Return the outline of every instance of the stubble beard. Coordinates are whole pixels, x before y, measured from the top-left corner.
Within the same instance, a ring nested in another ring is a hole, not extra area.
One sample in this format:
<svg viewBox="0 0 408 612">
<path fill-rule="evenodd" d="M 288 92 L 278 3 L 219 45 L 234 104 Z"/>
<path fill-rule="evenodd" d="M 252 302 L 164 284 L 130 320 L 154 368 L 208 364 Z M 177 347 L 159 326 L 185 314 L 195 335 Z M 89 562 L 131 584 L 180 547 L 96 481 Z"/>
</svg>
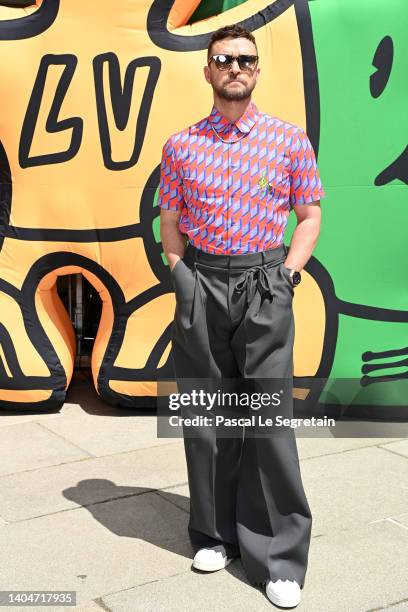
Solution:
<svg viewBox="0 0 408 612">
<path fill-rule="evenodd" d="M 234 91 L 234 89 L 229 89 L 224 86 L 218 86 L 213 84 L 213 88 L 219 97 L 225 100 L 232 101 L 239 101 L 250 98 L 252 92 L 255 86 L 255 83 L 251 86 L 246 86 L 238 91 Z"/>
</svg>

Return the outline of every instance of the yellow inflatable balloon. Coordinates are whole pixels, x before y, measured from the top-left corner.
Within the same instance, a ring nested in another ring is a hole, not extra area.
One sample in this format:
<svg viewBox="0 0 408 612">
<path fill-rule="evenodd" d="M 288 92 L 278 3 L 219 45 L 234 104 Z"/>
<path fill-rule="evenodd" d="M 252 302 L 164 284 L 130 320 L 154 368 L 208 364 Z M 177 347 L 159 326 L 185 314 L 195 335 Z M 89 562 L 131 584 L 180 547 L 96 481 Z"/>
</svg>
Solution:
<svg viewBox="0 0 408 612">
<path fill-rule="evenodd" d="M 253 99 L 261 109 L 305 128 L 317 152 L 319 117 L 316 71 L 307 2 L 250 0 L 226 12 L 191 25 L 185 25 L 199 1 L 182 0 L 100 0 L 96 3 L 80 0 L 40 0 L 26 8 L 0 6 L 0 342 L 0 408 L 48 410 L 62 405 L 73 373 L 76 343 L 73 327 L 56 289 L 57 276 L 81 272 L 99 293 L 103 307 L 91 360 L 94 385 L 100 396 L 110 404 L 137 408 L 155 404 L 158 379 L 172 376 L 170 356 L 170 326 L 173 319 L 175 302 L 166 265 L 157 236 L 158 209 L 156 203 L 162 147 L 169 135 L 206 116 L 212 108 L 212 92 L 202 75 L 210 33 L 228 23 L 240 23 L 254 32 L 261 60 L 261 75 Z M 311 375 L 318 369 L 324 332 L 324 305 L 317 286 L 309 276 L 295 297 L 295 317 L 302 321 L 296 336 L 295 353 L 298 375 Z M 308 321 L 304 300 L 313 299 L 313 330 Z M 309 348 L 304 364 L 298 347 L 306 343 Z"/>
</svg>

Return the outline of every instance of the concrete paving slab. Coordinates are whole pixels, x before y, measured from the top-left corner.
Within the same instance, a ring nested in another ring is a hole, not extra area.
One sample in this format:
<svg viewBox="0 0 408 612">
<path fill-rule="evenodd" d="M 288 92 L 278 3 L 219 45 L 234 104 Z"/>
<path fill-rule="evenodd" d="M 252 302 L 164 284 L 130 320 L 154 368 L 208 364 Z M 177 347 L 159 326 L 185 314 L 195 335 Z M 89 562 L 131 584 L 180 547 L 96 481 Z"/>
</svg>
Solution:
<svg viewBox="0 0 408 612">
<path fill-rule="evenodd" d="M 2 530 L 2 558 L 8 561 L 2 564 L 2 589 L 25 590 L 76 590 L 77 600 L 81 605 L 97 598 L 102 594 L 119 591 L 155 580 L 160 580 L 176 573 L 186 572 L 190 569 L 192 551 L 186 537 L 188 515 L 154 493 L 148 493 L 139 496 L 95 504 L 87 508 L 82 508 L 5 526 Z"/>
<path fill-rule="evenodd" d="M 408 513 L 405 513 L 405 514 L 393 516 L 392 518 L 405 526 L 407 526 L 408 528 Z"/>
<path fill-rule="evenodd" d="M 406 457 L 408 457 L 408 440 L 402 440 L 398 441 L 393 441 L 393 442 L 381 445 L 382 446 L 387 450 L 400 454 Z"/>
<path fill-rule="evenodd" d="M 182 510 L 189 513 L 190 509 L 190 496 L 188 482 L 184 483 L 186 484 L 167 487 L 156 492 L 161 496 L 171 503 L 173 503 Z"/>
<path fill-rule="evenodd" d="M 319 612 L 323 609 L 327 612 L 343 610 L 350 612 L 362 612 L 398 603 L 408 598 L 407 570 L 408 548 L 408 533 L 387 520 L 370 525 L 366 525 L 352 530 L 335 533 L 312 540 L 310 551 L 308 572 L 302 604 L 298 611 Z"/>
<path fill-rule="evenodd" d="M 0 410 L 0 428 L 2 427 L 29 422 L 39 422 L 59 418 L 62 414 L 67 415 L 67 414 L 82 413 L 84 412 L 83 408 L 78 404 L 69 404 L 65 403 L 58 411 L 58 409 L 51 411 L 44 412 L 26 411 L 17 412 L 16 410 L 10 411 Z"/>
<path fill-rule="evenodd" d="M 342 438 L 324 437 L 317 440 L 313 438 L 305 438 L 297 436 L 297 443 L 299 458 L 304 459 L 325 455 L 339 453 L 350 450 L 369 447 L 391 442 L 395 442 L 395 438 Z"/>
<path fill-rule="evenodd" d="M 88 382 L 71 386 L 68 400 L 58 413 L 0 415 L 0 513 L 1 547 L 7 561 L 2 567 L 3 588 L 72 589 L 78 591 L 79 612 L 159 610 L 207 610 L 274 610 L 262 591 L 248 585 L 239 560 L 222 572 L 209 575 L 191 571 L 192 550 L 187 535 L 189 499 L 183 442 L 179 439 L 156 439 L 156 417 L 149 412 L 124 411 L 104 404 Z M 381 610 L 400 612 L 408 610 L 407 569 L 402 562 L 407 558 L 408 515 L 407 440 L 390 437 L 360 438 L 297 438 L 304 485 L 314 517 L 308 575 L 299 612 L 377 612 Z M 52 450 L 52 440 L 62 444 L 62 464 L 54 464 L 53 456 L 61 457 L 59 446 Z M 1 473 L 8 460 L 17 469 L 16 473 Z M 71 457 L 72 448 L 81 455 Z M 3 438 L 10 445 L 4 450 Z M 214 603 L 207 605 L 210 594 Z"/>
<path fill-rule="evenodd" d="M 83 602 L 74 606 L 59 606 L 55 607 L 51 605 L 43 606 L 23 606 L 19 607 L 15 606 L 1 607 L 0 609 L 6 611 L 13 612 L 106 612 L 106 608 L 99 606 L 94 600 Z"/>
<path fill-rule="evenodd" d="M 377 609 L 381 606 L 399 605 L 398 601 L 407 601 L 406 569 L 396 551 L 408 554 L 408 535 L 402 538 L 396 526 L 386 522 L 372 525 L 320 538 L 312 542 L 307 579 L 302 594 L 302 602 L 296 609 L 300 612 L 359 612 Z M 178 574 L 125 591 L 103 596 L 100 600 L 113 612 L 179 612 L 196 611 L 217 612 L 223 608 L 236 612 L 277 610 L 267 599 L 262 588 L 253 587 L 247 583 L 239 559 L 222 571 L 209 574 L 202 574 L 194 571 Z M 389 609 L 394 612 L 394 607 Z"/>
<path fill-rule="evenodd" d="M 0 428 L 0 475 L 13 474 L 46 466 L 57 465 L 86 458 L 90 456 L 88 452 L 69 442 L 37 423 L 29 422 Z"/>
<path fill-rule="evenodd" d="M 406 600 L 399 604 L 391 604 L 391 605 L 384 608 L 369 610 L 366 612 L 379 612 L 383 610 L 388 610 L 388 612 L 407 612 L 408 604 L 408 599 L 406 599 Z"/>
<path fill-rule="evenodd" d="M 313 515 L 312 533 L 313 537 L 332 532 L 351 528 L 399 514 L 404 514 L 408 506 L 408 478 L 404 480 L 401 476 L 407 474 L 407 463 L 405 459 L 376 447 L 369 447 L 327 456 L 318 456 L 300 462 L 303 484 Z M 185 512 L 189 512 L 189 493 L 188 484 L 163 489 L 158 493 L 165 498 L 172 498 Z"/>
<path fill-rule="evenodd" d="M 296 434 L 300 437 L 319 439 L 324 438 L 355 438 L 360 439 L 371 438 L 384 439 L 382 438 L 398 439 L 408 437 L 408 422 L 397 422 L 375 421 L 350 419 L 348 420 L 336 420 L 333 425 L 324 426 L 308 426 L 304 424 L 296 427 Z"/>
<path fill-rule="evenodd" d="M 101 456 L 144 448 L 179 442 L 181 438 L 157 438 L 157 422 L 156 415 L 144 416 L 128 412 L 124 415 L 119 412 L 113 415 L 89 414 L 85 412 L 75 415 L 69 414 L 60 416 L 60 418 L 41 422 L 45 427 L 84 449 L 94 456 Z"/>
<path fill-rule="evenodd" d="M 248 584 L 244 575 L 240 561 L 237 560 L 225 570 L 212 573 L 204 573 L 193 571 L 172 576 L 160 581 L 155 581 L 127 591 L 102 597 L 101 601 L 112 612 L 209 612 L 218 612 L 224 609 L 233 612 L 272 612 L 272 604 L 268 601 L 260 588 L 255 588 Z"/>
<path fill-rule="evenodd" d="M 90 602 L 85 602 L 74 608 L 72 609 L 76 612 L 101 612 L 105 611 L 106 612 L 106 610 L 97 603 L 94 601 L 88 601 Z M 55 612 L 62 612 L 64 611 L 60 608 Z M 40 611 L 44 612 L 44 610 Z"/>
<path fill-rule="evenodd" d="M 408 505 L 408 463 L 405 457 L 375 447 L 369 447 L 333 455 L 329 455 L 308 459 L 301 462 L 301 469 L 303 484 L 313 514 L 313 534 L 318 535 L 350 528 L 393 515 L 406 512 Z"/>
<path fill-rule="evenodd" d="M 183 443 L 172 444 L 99 458 L 89 458 L 81 461 L 0 477 L 0 515 L 7 521 L 13 522 L 53 513 L 110 499 L 140 494 L 150 489 L 157 489 L 186 482 L 187 476 Z M 184 501 L 179 495 L 173 493 L 172 498 L 179 505 L 183 505 Z"/>
</svg>

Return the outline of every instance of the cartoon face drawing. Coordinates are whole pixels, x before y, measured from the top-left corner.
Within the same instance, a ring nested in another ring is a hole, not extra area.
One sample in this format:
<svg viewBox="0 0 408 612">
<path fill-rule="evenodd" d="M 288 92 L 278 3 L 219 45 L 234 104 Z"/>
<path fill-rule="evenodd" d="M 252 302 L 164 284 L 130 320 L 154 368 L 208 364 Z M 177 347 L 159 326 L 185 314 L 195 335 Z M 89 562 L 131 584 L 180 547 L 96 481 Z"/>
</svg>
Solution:
<svg viewBox="0 0 408 612">
<path fill-rule="evenodd" d="M 407 67 L 405 33 L 408 20 L 403 3 L 394 0 L 384 5 L 379 2 L 373 15 L 370 1 L 359 2 L 358 10 L 352 10 L 352 3 L 347 0 L 341 3 L 328 1 L 326 9 L 311 6 L 319 76 L 319 88 L 322 113 L 319 163 L 330 195 L 330 204 L 325 211 L 325 231 L 322 235 L 315 253 L 329 271 L 335 283 L 337 297 L 354 303 L 387 309 L 406 309 L 406 300 L 400 288 L 399 266 L 404 267 L 408 262 L 408 251 L 402 248 L 408 219 L 408 210 L 406 204 L 408 179 L 407 168 L 407 120 L 402 111 L 408 101 L 408 94 L 405 85 Z M 331 247 L 333 236 L 339 236 L 341 254 Z M 334 5 L 344 18 L 333 19 Z M 324 27 L 330 23 L 330 35 Z"/>
<path fill-rule="evenodd" d="M 330 0 L 323 3 L 310 3 L 319 80 L 321 119 L 319 163 L 327 195 L 324 206 L 322 231 L 314 256 L 315 276 L 326 298 L 325 366 L 319 374 L 331 378 L 330 391 L 322 395 L 321 401 L 336 402 L 350 408 L 350 414 L 357 414 L 355 407 L 361 405 L 361 416 L 387 415 L 400 418 L 408 404 L 407 368 L 408 346 L 408 276 L 403 272 L 407 267 L 406 229 L 408 225 L 408 151 L 406 106 L 408 101 L 406 82 L 408 63 L 406 51 L 407 12 L 405 3 L 398 0 L 374 4 L 367 0 L 359 2 Z"/>
</svg>

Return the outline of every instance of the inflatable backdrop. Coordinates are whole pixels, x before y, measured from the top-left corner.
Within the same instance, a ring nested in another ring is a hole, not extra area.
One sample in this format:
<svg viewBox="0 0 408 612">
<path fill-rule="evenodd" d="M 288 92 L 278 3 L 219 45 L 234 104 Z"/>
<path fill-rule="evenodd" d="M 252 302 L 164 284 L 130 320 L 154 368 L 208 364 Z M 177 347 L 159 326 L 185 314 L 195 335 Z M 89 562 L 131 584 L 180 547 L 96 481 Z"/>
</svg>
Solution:
<svg viewBox="0 0 408 612">
<path fill-rule="evenodd" d="M 297 411 L 337 411 L 354 417 L 406 419 L 408 410 L 408 279 L 407 221 L 408 149 L 406 122 L 408 55 L 407 50 L 408 12 L 405 0 L 234 0 L 99 0 L 95 2 L 80 0 L 11 0 L 0 8 L 0 408 L 45 410 L 61 406 L 73 373 L 76 339 L 72 324 L 56 290 L 57 276 L 81 272 L 99 293 L 103 307 L 92 355 L 92 376 L 97 393 L 108 403 L 129 408 L 154 406 L 159 380 L 172 377 L 170 336 L 175 300 L 160 242 L 157 196 L 162 147 L 169 135 L 206 116 L 212 107 L 212 92 L 202 73 L 210 34 L 224 24 L 240 23 L 255 33 L 260 57 L 261 74 L 253 97 L 259 109 L 304 127 L 314 147 L 326 195 L 322 202 L 323 222 L 320 240 L 295 293 L 295 364 Z M 285 240 L 288 245 L 296 220 L 292 212 Z"/>
</svg>

